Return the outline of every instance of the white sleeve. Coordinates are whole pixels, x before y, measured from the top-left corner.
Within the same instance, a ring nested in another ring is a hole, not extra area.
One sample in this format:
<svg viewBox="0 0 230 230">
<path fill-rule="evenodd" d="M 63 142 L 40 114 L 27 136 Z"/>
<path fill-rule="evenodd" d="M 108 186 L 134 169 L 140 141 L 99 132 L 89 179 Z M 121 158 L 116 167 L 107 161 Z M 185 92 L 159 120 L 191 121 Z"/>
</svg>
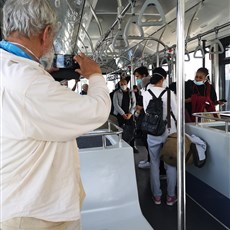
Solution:
<svg viewBox="0 0 230 230">
<path fill-rule="evenodd" d="M 150 100 L 148 96 L 149 92 L 148 91 L 144 91 L 143 94 L 143 108 L 145 112 L 146 110 L 146 109 L 149 103 L 149 99 Z"/>
<path fill-rule="evenodd" d="M 108 118 L 111 106 L 111 103 L 107 86 L 106 85 L 103 76 L 90 76 L 89 83 L 88 94 L 83 96 L 78 94 L 63 86 L 62 86 L 57 82 L 52 79 L 42 76 L 32 83 L 27 90 L 24 104 L 25 108 L 24 114 L 25 118 L 25 125 L 24 123 L 26 137 L 28 137 L 40 140 L 57 141 L 67 141 L 77 137 L 78 136 L 88 132 L 102 125 Z"/>
</svg>

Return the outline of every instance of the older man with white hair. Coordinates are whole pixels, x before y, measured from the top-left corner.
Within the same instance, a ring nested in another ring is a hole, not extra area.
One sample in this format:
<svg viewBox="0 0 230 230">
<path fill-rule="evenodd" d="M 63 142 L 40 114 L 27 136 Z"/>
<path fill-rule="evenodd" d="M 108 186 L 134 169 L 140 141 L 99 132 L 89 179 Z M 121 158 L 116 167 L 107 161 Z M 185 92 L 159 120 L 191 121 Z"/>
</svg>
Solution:
<svg viewBox="0 0 230 230">
<path fill-rule="evenodd" d="M 84 196 L 84 190 L 81 183 L 79 158 L 76 137 L 100 126 L 107 120 L 111 108 L 109 94 L 99 66 L 92 60 L 82 54 L 73 57 L 80 65 L 78 72 L 89 80 L 88 94 L 83 97 L 56 82 L 38 61 L 49 52 L 53 44 L 56 25 L 56 15 L 53 9 L 46 0 L 6 0 L 3 9 L 3 26 L 4 40 L 0 42 L 1 88 L 1 105 L 2 109 L 1 116 L 1 230 L 26 229 L 80 230 L 80 209 Z"/>
</svg>

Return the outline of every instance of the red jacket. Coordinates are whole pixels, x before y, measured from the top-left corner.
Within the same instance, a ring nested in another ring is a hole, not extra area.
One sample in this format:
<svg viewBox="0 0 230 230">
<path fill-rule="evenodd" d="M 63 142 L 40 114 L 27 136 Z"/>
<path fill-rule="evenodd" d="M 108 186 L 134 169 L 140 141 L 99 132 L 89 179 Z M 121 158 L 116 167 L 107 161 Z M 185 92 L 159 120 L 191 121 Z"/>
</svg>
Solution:
<svg viewBox="0 0 230 230">
<path fill-rule="evenodd" d="M 213 102 L 210 98 L 210 88 L 211 88 L 210 84 L 207 84 L 207 86 L 206 91 L 204 96 L 202 96 L 198 94 L 193 94 L 191 97 L 192 109 L 192 113 L 207 112 L 214 112 L 216 111 L 215 106 Z M 194 121 L 195 121 L 195 117 L 193 116 L 191 116 L 191 120 Z"/>
</svg>

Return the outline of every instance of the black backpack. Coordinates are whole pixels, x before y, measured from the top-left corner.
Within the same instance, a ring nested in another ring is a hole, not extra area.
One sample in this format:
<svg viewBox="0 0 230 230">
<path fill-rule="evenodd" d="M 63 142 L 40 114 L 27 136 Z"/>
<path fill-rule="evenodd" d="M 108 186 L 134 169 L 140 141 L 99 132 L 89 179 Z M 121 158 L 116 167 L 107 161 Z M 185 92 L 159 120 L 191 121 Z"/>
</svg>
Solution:
<svg viewBox="0 0 230 230">
<path fill-rule="evenodd" d="M 159 136 L 163 134 L 165 132 L 166 128 L 167 121 L 163 119 L 163 103 L 162 98 L 163 94 L 168 90 L 166 89 L 164 89 L 161 93 L 158 98 L 155 96 L 153 92 L 149 89 L 148 88 L 148 92 L 152 95 L 152 99 L 150 100 L 148 105 L 146 109 L 145 115 L 143 120 L 141 126 L 142 131 L 155 136 Z"/>
</svg>

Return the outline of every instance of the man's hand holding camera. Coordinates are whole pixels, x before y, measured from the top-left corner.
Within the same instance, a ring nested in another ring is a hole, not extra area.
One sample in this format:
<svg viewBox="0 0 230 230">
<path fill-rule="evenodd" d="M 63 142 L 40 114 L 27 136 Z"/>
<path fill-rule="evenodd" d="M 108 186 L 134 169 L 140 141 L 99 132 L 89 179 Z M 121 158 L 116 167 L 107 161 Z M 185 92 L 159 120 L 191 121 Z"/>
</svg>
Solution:
<svg viewBox="0 0 230 230">
<path fill-rule="evenodd" d="M 83 53 L 79 53 L 81 54 L 74 56 L 74 60 L 80 65 L 80 69 L 76 69 L 75 71 L 79 73 L 79 74 L 88 79 L 92 74 L 102 74 L 101 70 L 99 66 L 95 61 L 88 57 Z"/>
</svg>

